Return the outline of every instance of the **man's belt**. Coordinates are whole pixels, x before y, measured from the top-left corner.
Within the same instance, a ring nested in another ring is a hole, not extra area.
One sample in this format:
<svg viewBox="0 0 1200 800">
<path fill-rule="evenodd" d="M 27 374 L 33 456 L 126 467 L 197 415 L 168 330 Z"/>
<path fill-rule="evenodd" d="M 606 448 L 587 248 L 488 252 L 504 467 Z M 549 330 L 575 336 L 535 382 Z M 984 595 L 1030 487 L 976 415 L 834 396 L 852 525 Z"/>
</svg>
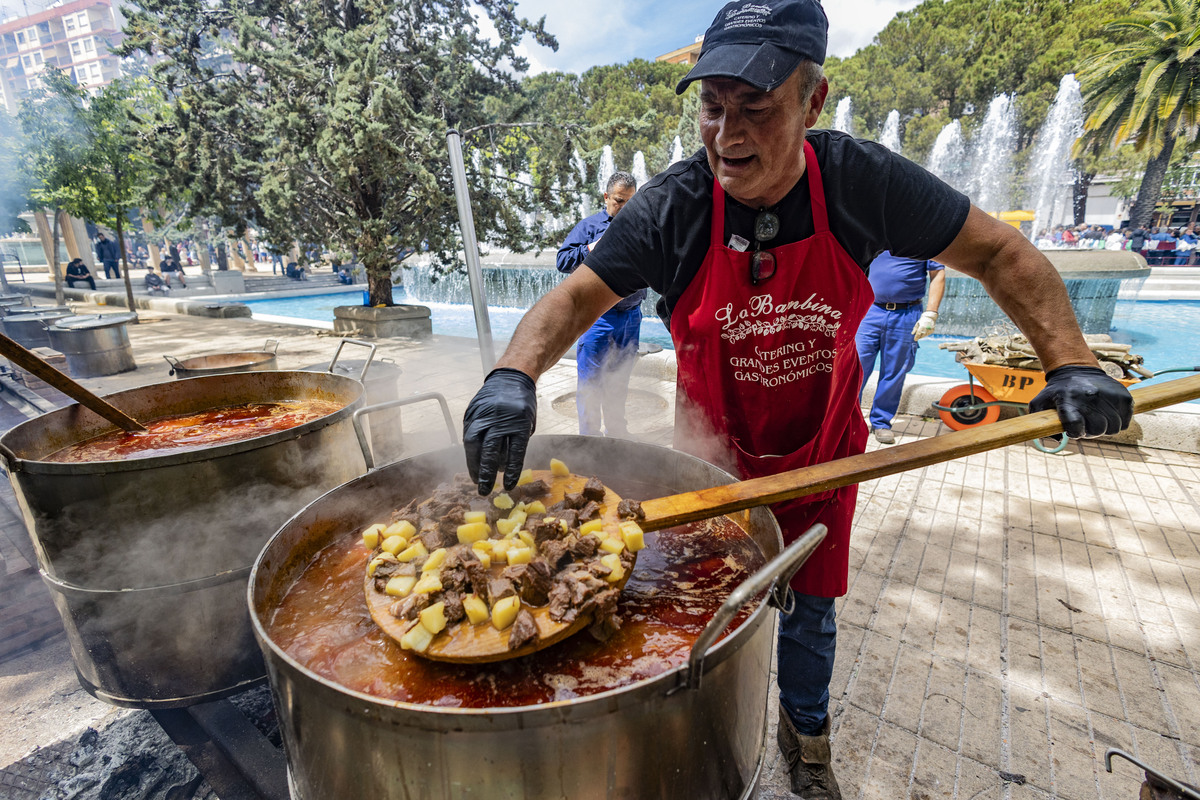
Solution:
<svg viewBox="0 0 1200 800">
<path fill-rule="evenodd" d="M 918 299 L 908 302 L 902 302 L 898 303 L 892 302 L 875 302 L 874 305 L 888 311 L 904 310 L 919 305 L 923 302 L 922 299 Z"/>
</svg>

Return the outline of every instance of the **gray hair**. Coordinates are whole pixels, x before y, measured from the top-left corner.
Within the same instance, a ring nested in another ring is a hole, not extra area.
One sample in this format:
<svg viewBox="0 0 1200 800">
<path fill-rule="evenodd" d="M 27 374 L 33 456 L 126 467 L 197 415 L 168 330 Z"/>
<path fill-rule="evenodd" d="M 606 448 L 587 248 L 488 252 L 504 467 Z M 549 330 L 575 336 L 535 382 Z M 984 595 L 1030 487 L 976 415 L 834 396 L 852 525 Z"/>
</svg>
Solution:
<svg viewBox="0 0 1200 800">
<path fill-rule="evenodd" d="M 605 194 L 611 194 L 616 188 L 623 187 L 636 189 L 636 180 L 630 173 L 618 171 L 612 174 L 606 183 Z"/>
<path fill-rule="evenodd" d="M 820 84 L 824 77 L 822 66 L 811 60 L 805 60 L 796 68 L 800 74 L 799 87 L 801 104 L 807 103 L 812 94 Z"/>
</svg>

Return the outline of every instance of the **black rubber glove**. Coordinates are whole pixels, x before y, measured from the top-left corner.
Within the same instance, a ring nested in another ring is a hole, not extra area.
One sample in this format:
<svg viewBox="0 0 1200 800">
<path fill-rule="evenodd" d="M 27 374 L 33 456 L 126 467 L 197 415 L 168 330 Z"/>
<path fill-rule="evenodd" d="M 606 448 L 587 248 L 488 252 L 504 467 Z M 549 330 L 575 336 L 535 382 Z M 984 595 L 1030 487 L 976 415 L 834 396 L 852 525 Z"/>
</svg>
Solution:
<svg viewBox="0 0 1200 800">
<path fill-rule="evenodd" d="M 1064 365 L 1053 370 L 1046 375 L 1047 385 L 1029 404 L 1030 412 L 1056 409 L 1065 432 L 1072 438 L 1089 438 L 1118 433 L 1130 424 L 1133 400 L 1127 388 L 1098 368 L 1078 365 Z"/>
<path fill-rule="evenodd" d="M 497 473 L 503 462 L 505 491 L 515 488 L 521 472 L 529 439 L 535 430 L 537 402 L 534 381 L 522 371 L 508 368 L 497 368 L 490 373 L 465 411 L 463 436 L 469 472 L 481 495 L 487 495 L 494 489 Z"/>
</svg>

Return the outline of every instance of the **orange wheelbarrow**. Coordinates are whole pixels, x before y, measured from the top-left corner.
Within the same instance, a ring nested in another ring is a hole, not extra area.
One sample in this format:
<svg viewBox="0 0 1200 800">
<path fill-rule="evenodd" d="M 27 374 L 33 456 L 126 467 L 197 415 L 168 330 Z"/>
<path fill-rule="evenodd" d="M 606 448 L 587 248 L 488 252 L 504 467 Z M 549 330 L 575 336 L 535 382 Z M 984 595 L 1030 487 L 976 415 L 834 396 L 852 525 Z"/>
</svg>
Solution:
<svg viewBox="0 0 1200 800">
<path fill-rule="evenodd" d="M 1001 407 L 1006 406 L 1017 408 L 1020 413 L 1026 413 L 1029 403 L 1045 386 L 1045 375 L 1041 371 L 990 364 L 969 362 L 960 362 L 969 372 L 969 382 L 949 389 L 934 406 L 942 421 L 953 430 L 962 430 L 994 422 L 999 419 Z M 1035 447 L 1044 453 L 1058 453 L 1066 446 L 1068 439 L 1065 433 L 1060 435 L 1055 446 L 1049 449 L 1039 440 L 1034 441 Z M 1167 373 L 1200 371 L 1200 366 L 1168 369 L 1145 375 L 1152 378 Z M 1119 379 L 1125 387 L 1139 382 L 1141 378 Z"/>
</svg>

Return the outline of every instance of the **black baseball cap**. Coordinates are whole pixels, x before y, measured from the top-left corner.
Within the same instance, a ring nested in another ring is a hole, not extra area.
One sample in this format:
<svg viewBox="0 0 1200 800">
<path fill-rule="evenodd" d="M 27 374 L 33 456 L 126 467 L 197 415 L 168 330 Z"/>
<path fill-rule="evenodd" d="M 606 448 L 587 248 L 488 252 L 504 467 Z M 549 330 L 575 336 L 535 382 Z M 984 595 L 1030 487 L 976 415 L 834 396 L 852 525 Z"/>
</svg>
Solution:
<svg viewBox="0 0 1200 800">
<path fill-rule="evenodd" d="M 729 77 L 764 91 L 771 91 L 783 83 L 804 59 L 823 64 L 826 54 L 828 22 L 819 0 L 734 0 L 723 7 L 706 32 L 698 61 L 677 86 L 676 93 L 681 95 L 693 81 L 711 77 Z"/>
</svg>

